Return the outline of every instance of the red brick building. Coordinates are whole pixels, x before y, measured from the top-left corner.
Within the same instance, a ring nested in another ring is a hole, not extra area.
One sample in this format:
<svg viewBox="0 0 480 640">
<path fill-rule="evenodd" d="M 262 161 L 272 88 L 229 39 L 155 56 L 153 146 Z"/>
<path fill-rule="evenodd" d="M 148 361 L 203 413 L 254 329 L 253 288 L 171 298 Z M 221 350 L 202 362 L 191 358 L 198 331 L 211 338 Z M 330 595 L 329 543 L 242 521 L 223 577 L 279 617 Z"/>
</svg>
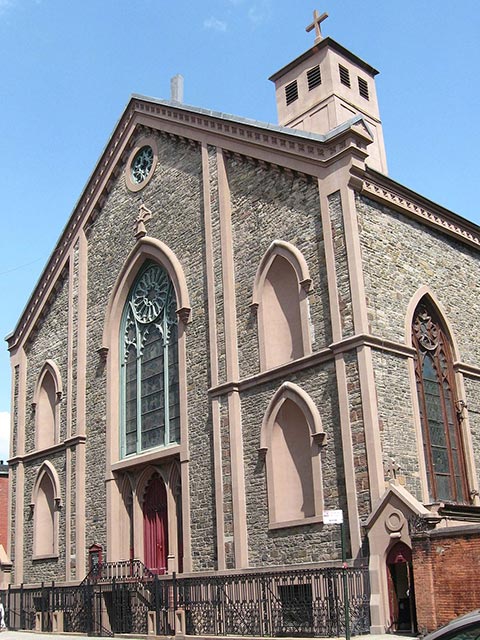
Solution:
<svg viewBox="0 0 480 640">
<path fill-rule="evenodd" d="M 448 527 L 412 535 L 412 556 L 415 581 L 421 588 L 416 589 L 416 606 L 418 627 L 419 631 L 434 629 L 448 622 L 454 618 L 466 612 L 477 608 L 480 601 L 480 585 L 478 578 L 480 571 L 480 526 L 467 524 L 463 526 Z"/>
</svg>

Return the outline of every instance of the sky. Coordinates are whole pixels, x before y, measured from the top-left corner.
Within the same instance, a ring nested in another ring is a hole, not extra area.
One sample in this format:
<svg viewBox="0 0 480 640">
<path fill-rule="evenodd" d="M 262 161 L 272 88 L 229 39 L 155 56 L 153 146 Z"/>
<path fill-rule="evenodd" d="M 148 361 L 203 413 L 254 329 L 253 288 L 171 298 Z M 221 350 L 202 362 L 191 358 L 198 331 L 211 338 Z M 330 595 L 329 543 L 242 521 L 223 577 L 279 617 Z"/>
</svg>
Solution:
<svg viewBox="0 0 480 640">
<path fill-rule="evenodd" d="M 1 338 L 12 332 L 79 197 L 132 93 L 169 99 L 171 78 L 180 72 L 185 78 L 184 103 L 276 124 L 274 88 L 268 77 L 313 45 L 314 34 L 305 32 L 315 8 L 330 13 L 321 30 L 380 71 L 376 81 L 390 177 L 479 225 L 479 142 L 480 0 L 318 0 L 318 4 L 300 0 L 45 0 L 0 0 L 0 260 Z M 4 342 L 0 350 L 0 459 L 7 460 L 11 386 L 8 350 Z"/>
</svg>

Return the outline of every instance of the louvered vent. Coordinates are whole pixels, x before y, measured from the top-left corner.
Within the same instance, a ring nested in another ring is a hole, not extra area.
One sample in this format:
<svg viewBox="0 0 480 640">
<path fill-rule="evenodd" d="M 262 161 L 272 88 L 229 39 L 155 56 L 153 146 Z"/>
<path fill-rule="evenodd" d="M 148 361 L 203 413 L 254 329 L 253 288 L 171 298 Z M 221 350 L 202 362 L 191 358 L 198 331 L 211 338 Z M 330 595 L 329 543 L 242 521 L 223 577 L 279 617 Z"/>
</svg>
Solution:
<svg viewBox="0 0 480 640">
<path fill-rule="evenodd" d="M 285 87 L 286 103 L 288 105 L 292 103 L 296 100 L 298 99 L 298 90 L 297 81 L 295 80 L 289 84 Z"/>
<path fill-rule="evenodd" d="M 318 64 L 317 66 L 307 71 L 307 75 L 308 87 L 309 91 L 320 85 L 322 81 L 321 76 L 320 68 Z"/>
<path fill-rule="evenodd" d="M 362 78 L 358 77 L 358 84 L 360 96 L 368 100 L 369 100 L 369 91 L 367 81 Z"/>
<path fill-rule="evenodd" d="M 351 87 L 350 80 L 349 70 L 343 66 L 339 64 L 339 69 L 340 79 L 341 83 L 348 87 Z"/>
</svg>

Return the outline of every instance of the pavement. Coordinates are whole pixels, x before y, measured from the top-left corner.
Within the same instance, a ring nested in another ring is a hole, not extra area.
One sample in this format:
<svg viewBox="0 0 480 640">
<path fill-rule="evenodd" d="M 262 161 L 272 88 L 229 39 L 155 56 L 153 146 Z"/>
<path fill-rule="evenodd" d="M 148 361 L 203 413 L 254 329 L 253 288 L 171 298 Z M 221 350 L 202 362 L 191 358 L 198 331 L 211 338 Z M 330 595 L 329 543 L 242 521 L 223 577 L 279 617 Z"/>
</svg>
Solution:
<svg viewBox="0 0 480 640">
<path fill-rule="evenodd" d="M 92 640 L 91 636 L 87 636 L 78 634 L 58 634 L 34 632 L 5 630 L 0 633 L 0 640 L 40 640 L 39 635 L 42 639 L 63 640 Z M 384 634 L 375 635 L 365 634 L 360 636 L 352 636 L 352 640 L 365 640 L 370 637 L 373 640 L 418 640 L 418 638 L 404 635 Z M 124 635 L 114 636 L 117 638 L 128 638 L 131 640 L 148 638 L 149 636 L 133 635 Z M 196 636 L 187 636 L 195 640 Z M 236 637 L 236 640 L 244 640 L 239 637 Z M 288 640 L 288 638 L 283 638 L 283 640 Z M 340 637 L 339 640 L 345 640 Z M 159 639 L 159 636 L 154 637 Z"/>
</svg>

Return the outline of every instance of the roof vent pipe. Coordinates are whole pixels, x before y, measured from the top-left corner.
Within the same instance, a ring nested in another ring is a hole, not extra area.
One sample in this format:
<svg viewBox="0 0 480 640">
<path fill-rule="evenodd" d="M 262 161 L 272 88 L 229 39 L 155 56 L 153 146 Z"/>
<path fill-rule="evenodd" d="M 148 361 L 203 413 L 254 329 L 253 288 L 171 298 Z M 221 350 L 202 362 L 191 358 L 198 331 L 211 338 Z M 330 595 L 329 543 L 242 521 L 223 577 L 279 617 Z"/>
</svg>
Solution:
<svg viewBox="0 0 480 640">
<path fill-rule="evenodd" d="M 175 102 L 183 103 L 184 83 L 184 78 L 180 73 L 171 78 L 170 84 L 171 94 L 171 100 Z"/>
</svg>

